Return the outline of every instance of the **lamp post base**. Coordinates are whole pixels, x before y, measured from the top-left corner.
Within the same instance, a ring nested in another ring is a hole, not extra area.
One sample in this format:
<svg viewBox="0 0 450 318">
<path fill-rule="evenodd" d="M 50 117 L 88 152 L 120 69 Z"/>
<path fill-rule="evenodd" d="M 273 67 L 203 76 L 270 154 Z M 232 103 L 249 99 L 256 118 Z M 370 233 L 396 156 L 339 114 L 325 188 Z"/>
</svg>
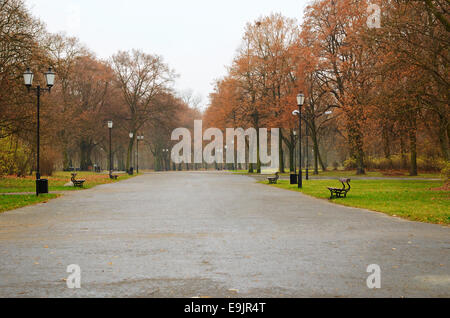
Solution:
<svg viewBox="0 0 450 318">
<path fill-rule="evenodd" d="M 37 179 L 36 182 L 36 192 L 37 196 L 40 194 L 47 194 L 49 193 L 48 188 L 48 180 L 46 179 Z"/>
</svg>

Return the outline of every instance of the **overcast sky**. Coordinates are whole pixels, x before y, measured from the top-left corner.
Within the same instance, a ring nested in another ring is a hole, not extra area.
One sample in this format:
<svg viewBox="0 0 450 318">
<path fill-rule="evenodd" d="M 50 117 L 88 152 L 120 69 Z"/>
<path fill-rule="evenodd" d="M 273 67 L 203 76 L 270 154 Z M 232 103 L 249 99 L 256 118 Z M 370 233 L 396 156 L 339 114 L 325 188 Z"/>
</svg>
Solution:
<svg viewBox="0 0 450 318">
<path fill-rule="evenodd" d="M 179 91 L 191 89 L 203 98 L 202 107 L 208 103 L 208 95 L 213 89 L 213 81 L 226 74 L 225 66 L 230 64 L 242 37 L 246 23 L 273 12 L 279 12 L 286 16 L 300 20 L 308 0 L 226 0 L 222 1 L 210 0 L 82 0 L 25 0 L 31 11 L 45 23 L 50 32 L 64 31 L 69 35 L 76 36 L 100 58 L 107 58 L 119 50 L 141 49 L 147 53 L 163 55 L 164 59 L 180 76 L 174 87 Z"/>
</svg>

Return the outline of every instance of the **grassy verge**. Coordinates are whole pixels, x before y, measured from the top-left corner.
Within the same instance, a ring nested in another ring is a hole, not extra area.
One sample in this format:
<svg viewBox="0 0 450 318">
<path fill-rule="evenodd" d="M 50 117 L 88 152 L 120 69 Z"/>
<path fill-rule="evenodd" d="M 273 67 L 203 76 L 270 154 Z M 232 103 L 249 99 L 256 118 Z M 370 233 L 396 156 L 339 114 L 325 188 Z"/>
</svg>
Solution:
<svg viewBox="0 0 450 318">
<path fill-rule="evenodd" d="M 71 181 L 71 172 L 55 172 L 51 177 L 41 177 L 49 180 L 49 191 L 73 191 L 91 188 L 101 184 L 112 183 L 130 178 L 131 176 L 124 174 L 119 175 L 118 180 L 111 180 L 108 174 L 100 174 L 92 172 L 78 172 L 76 179 L 85 179 L 86 181 L 83 188 L 65 187 L 64 185 Z M 35 179 L 32 175 L 25 178 L 19 178 L 11 176 L 8 176 L 0 179 L 0 193 L 10 193 L 35 192 Z"/>
<path fill-rule="evenodd" d="M 443 182 L 436 181 L 416 180 L 354 180 L 351 182 L 352 188 L 347 199 L 335 199 L 331 202 L 347 206 L 362 208 L 385 213 L 392 216 L 396 216 L 411 220 L 439 224 L 450 224 L 450 192 L 445 190 L 433 190 L 442 186 Z M 336 181 L 326 180 L 311 180 L 304 183 L 304 188 L 300 191 L 296 185 L 290 185 L 288 181 L 281 180 L 275 187 L 295 191 L 299 191 L 317 198 L 325 199 L 329 199 L 330 195 L 329 191 L 326 187 L 341 187 L 340 183 Z M 267 185 L 267 180 L 259 182 Z"/>
<path fill-rule="evenodd" d="M 440 179 L 440 173 L 434 173 L 422 172 L 417 176 L 413 177 L 409 176 L 408 172 L 404 171 L 366 171 L 366 175 L 357 175 L 355 170 L 349 170 L 351 171 L 343 170 L 339 170 L 319 171 L 319 175 L 314 175 L 312 170 L 309 171 L 310 176 L 315 177 L 315 176 L 324 177 L 383 177 L 406 178 L 421 178 Z M 232 172 L 235 174 L 242 175 L 259 175 L 256 173 L 250 174 L 245 170 L 237 170 Z M 285 173 L 279 175 L 281 176 L 289 176 L 289 172 Z M 305 170 L 303 170 L 303 174 L 305 175 Z"/>
<path fill-rule="evenodd" d="M 36 195 L 0 195 L 0 213 L 6 211 L 11 210 L 38 203 L 46 202 L 51 199 L 55 198 L 59 195 L 53 194 L 48 194 L 44 195 L 40 195 L 38 198 Z"/>
</svg>

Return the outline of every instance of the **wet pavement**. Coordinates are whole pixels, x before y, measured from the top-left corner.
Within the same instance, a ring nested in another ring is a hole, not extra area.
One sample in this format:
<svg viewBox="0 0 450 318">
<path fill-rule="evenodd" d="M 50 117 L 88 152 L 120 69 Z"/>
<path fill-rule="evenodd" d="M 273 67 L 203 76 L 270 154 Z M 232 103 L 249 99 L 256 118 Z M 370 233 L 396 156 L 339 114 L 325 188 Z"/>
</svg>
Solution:
<svg viewBox="0 0 450 318">
<path fill-rule="evenodd" d="M 344 207 L 296 193 L 256 183 L 253 178 L 231 174 L 183 172 L 148 174 L 117 183 L 104 185 L 89 190 L 72 192 L 50 202 L 0 214 L 0 297 L 308 297 L 450 297 L 450 227 L 411 222 L 364 210 Z M 65 279 L 70 275 L 65 270 L 72 263 L 81 267 L 81 289 L 68 289 Z M 381 289 L 369 289 L 365 283 L 369 275 L 366 270 L 371 263 L 381 266 Z"/>
</svg>

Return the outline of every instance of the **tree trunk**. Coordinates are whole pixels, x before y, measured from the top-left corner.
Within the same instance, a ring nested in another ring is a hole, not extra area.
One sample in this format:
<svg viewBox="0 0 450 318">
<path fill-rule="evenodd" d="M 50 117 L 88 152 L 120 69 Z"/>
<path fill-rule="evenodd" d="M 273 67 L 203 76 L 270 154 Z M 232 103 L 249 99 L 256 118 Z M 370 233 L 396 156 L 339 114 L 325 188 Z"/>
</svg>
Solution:
<svg viewBox="0 0 450 318">
<path fill-rule="evenodd" d="M 311 138 L 313 143 L 314 155 L 314 174 L 317 175 L 319 174 L 318 167 L 319 163 L 320 164 L 323 171 L 326 171 L 327 169 L 323 162 L 322 157 L 321 159 L 319 144 L 317 136 L 317 133 L 314 128 L 310 130 L 311 134 Z"/>
<path fill-rule="evenodd" d="M 87 171 L 90 169 L 88 168 L 92 166 L 91 156 L 92 148 L 93 146 L 89 144 L 89 142 L 83 139 L 80 143 L 80 170 L 83 171 Z"/>
<path fill-rule="evenodd" d="M 158 160 L 159 170 L 157 171 L 164 171 L 164 159 L 162 154 L 158 154 Z"/>
<path fill-rule="evenodd" d="M 257 173 L 260 174 L 261 174 L 261 169 L 260 152 L 260 138 L 259 127 L 256 128 L 257 132 L 257 167 L 256 165 Z"/>
<path fill-rule="evenodd" d="M 132 163 L 131 160 L 134 142 L 134 138 L 130 138 L 130 139 L 127 152 L 126 166 L 126 170 L 129 171 Z"/>
<path fill-rule="evenodd" d="M 383 126 L 382 131 L 383 146 L 384 154 L 385 158 L 389 160 L 391 159 L 390 145 L 389 134 L 388 130 L 386 126 Z"/>
<path fill-rule="evenodd" d="M 444 159 L 444 160 L 449 161 L 450 154 L 449 153 L 449 135 L 448 137 L 449 126 L 450 126 L 447 119 L 444 116 L 440 115 L 439 118 L 440 119 L 439 126 L 439 140 L 441 148 L 442 155 Z"/>
<path fill-rule="evenodd" d="M 352 120 L 350 124 L 349 131 L 349 136 L 350 148 L 357 165 L 357 172 L 356 170 L 357 175 L 365 175 L 364 157 L 363 144 L 362 134 L 358 124 Z"/>
<path fill-rule="evenodd" d="M 118 168 L 118 170 L 123 171 L 127 170 L 126 169 L 125 160 L 124 161 L 125 154 L 125 152 L 122 146 L 117 154 Z M 113 154 L 113 159 L 112 157 L 113 163 L 113 168 L 114 166 L 114 151 Z"/>
<path fill-rule="evenodd" d="M 322 170 L 323 171 L 327 171 L 327 166 L 323 160 L 321 155 L 319 146 L 317 144 L 317 155 L 319 162 L 320 166 L 321 164 Z"/>
<path fill-rule="evenodd" d="M 409 130 L 410 148 L 410 176 L 416 176 L 418 175 L 417 162 L 417 141 L 416 130 L 417 129 L 413 128 Z"/>
<path fill-rule="evenodd" d="M 306 139 L 307 138 L 305 134 L 302 139 L 303 139 L 303 143 L 302 147 L 303 145 L 302 154 L 302 167 L 306 169 L 306 163 L 307 159 L 306 161 L 307 154 Z"/>
<path fill-rule="evenodd" d="M 64 149 L 63 154 L 63 169 L 64 171 L 68 171 L 70 167 L 70 165 L 68 153 L 67 149 Z"/>
<path fill-rule="evenodd" d="M 282 129 L 280 129 L 279 132 L 279 172 L 281 173 L 285 173 L 284 157 L 283 144 L 283 140 Z"/>
<path fill-rule="evenodd" d="M 295 137 L 291 132 L 290 137 L 290 142 L 288 145 L 287 143 L 289 155 L 289 160 L 290 168 L 289 166 L 290 173 L 295 173 L 295 168 L 296 170 L 294 157 L 295 151 Z"/>
<path fill-rule="evenodd" d="M 246 150 L 246 157 L 248 157 L 248 161 L 246 161 L 250 163 L 249 164 L 248 165 L 248 173 L 254 173 L 254 167 L 252 162 L 251 164 L 249 161 L 250 161 L 250 153 L 248 140 L 246 138 L 245 142 Z"/>
<path fill-rule="evenodd" d="M 365 173 L 364 158 L 364 154 L 362 150 L 358 150 L 356 158 L 357 166 L 357 175 L 364 175 Z"/>
<path fill-rule="evenodd" d="M 400 137 L 400 145 L 401 157 L 401 161 L 402 169 L 407 169 L 407 161 L 405 145 L 405 141 L 403 137 L 403 133 L 401 133 L 402 135 Z"/>
</svg>

